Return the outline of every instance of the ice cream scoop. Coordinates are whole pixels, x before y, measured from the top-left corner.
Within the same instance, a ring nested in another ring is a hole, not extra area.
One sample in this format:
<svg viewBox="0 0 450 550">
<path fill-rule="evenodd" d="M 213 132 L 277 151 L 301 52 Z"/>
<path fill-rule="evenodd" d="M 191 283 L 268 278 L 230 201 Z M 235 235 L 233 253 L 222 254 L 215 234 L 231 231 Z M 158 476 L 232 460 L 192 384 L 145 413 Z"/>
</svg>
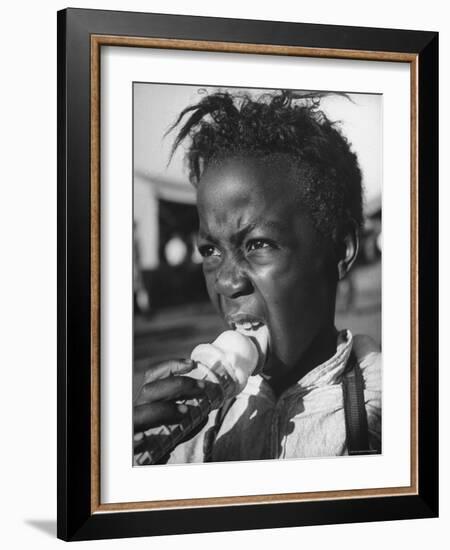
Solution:
<svg viewBox="0 0 450 550">
<path fill-rule="evenodd" d="M 210 344 L 200 344 L 191 352 L 191 359 L 198 363 L 198 367 L 201 369 L 205 367 L 214 373 L 218 365 L 225 369 L 230 377 L 234 380 L 236 387 L 232 396 L 236 395 L 241 392 L 247 383 L 249 376 L 256 370 L 264 364 L 268 345 L 268 332 L 267 327 L 263 326 L 256 332 L 254 337 L 247 337 L 237 331 L 228 330 L 220 334 L 218 338 Z"/>
<path fill-rule="evenodd" d="M 187 375 L 207 382 L 204 396 L 185 401 L 189 411 L 184 419 L 177 425 L 166 425 L 151 429 L 134 436 L 139 439 L 139 446 L 144 440 L 146 449 L 134 455 L 134 465 L 140 465 L 157 463 L 172 450 L 204 421 L 212 410 L 220 408 L 226 400 L 236 396 L 244 389 L 251 374 L 262 367 L 265 361 L 269 340 L 267 327 L 262 326 L 250 336 L 244 335 L 237 331 L 225 331 L 213 342 L 209 344 L 201 344 L 195 347 L 191 354 L 191 358 L 196 364 L 196 368 Z"/>
</svg>

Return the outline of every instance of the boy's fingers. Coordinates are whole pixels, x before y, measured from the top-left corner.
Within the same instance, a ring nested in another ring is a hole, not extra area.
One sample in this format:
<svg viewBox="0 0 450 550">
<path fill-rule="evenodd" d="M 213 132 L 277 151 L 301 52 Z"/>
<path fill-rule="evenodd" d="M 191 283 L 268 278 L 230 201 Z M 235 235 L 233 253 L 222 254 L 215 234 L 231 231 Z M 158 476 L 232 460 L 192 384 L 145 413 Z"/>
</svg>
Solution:
<svg viewBox="0 0 450 550">
<path fill-rule="evenodd" d="M 174 403 L 168 402 L 160 402 L 149 405 L 140 405 L 134 407 L 134 431 L 144 431 L 165 424 L 174 424 L 180 421 L 185 413 L 183 407 Z"/>
<path fill-rule="evenodd" d="M 190 359 L 176 359 L 172 360 L 168 360 L 158 364 L 150 368 L 145 372 L 144 379 L 144 384 L 152 382 L 173 375 L 179 375 L 189 373 L 195 366 L 195 362 Z"/>
<path fill-rule="evenodd" d="M 205 386 L 205 382 L 184 376 L 172 376 L 169 378 L 165 378 L 148 383 L 143 385 L 134 405 L 141 405 L 147 403 L 153 403 L 158 401 L 175 400 L 185 398 L 197 397 L 203 393 Z"/>
<path fill-rule="evenodd" d="M 157 430 L 150 429 L 160 426 L 159 422 L 156 426 L 150 426 L 145 410 L 137 412 L 142 415 L 140 419 L 135 416 L 135 433 L 133 439 L 134 454 L 142 453 L 146 450 L 157 449 L 164 443 L 164 439 L 170 436 L 164 431 L 161 433 Z M 180 443 L 187 441 L 198 434 L 204 428 L 208 421 L 207 416 L 195 429 L 186 433 Z M 169 418 L 172 413 L 167 408 L 167 416 L 161 407 L 159 419 L 164 415 L 170 419 L 163 422 L 169 424 L 175 424 L 174 418 Z M 181 409 L 186 412 L 177 411 L 174 415 L 178 414 L 178 423 L 185 416 L 191 407 Z M 161 462 L 163 463 L 167 462 L 168 456 Z M 162 403 L 163 406 L 168 403 Z"/>
</svg>

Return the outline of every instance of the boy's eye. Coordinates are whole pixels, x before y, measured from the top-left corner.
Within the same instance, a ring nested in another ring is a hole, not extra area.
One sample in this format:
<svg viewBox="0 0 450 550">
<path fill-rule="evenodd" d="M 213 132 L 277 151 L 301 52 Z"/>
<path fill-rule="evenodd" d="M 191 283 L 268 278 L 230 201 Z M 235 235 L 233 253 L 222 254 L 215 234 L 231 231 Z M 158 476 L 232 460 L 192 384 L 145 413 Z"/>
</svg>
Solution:
<svg viewBox="0 0 450 550">
<path fill-rule="evenodd" d="M 268 240 L 264 239 L 253 239 L 247 243 L 247 250 L 250 251 L 267 248 L 271 247 L 272 245 Z"/>
<path fill-rule="evenodd" d="M 205 258 L 213 256 L 219 256 L 220 252 L 215 246 L 211 245 L 202 245 L 198 247 L 199 252 L 202 257 Z"/>
</svg>

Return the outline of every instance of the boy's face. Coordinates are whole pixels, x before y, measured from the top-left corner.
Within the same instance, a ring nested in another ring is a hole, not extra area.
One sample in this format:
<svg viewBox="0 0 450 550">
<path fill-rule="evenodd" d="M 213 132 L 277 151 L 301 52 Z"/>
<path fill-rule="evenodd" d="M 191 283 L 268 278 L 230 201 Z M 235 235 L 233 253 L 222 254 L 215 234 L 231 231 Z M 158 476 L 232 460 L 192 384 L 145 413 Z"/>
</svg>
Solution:
<svg viewBox="0 0 450 550">
<path fill-rule="evenodd" d="M 268 326 L 270 337 L 270 355 L 264 373 L 275 378 L 286 374 L 300 364 L 303 356 L 323 331 L 334 325 L 335 295 L 337 276 L 335 255 L 325 239 L 316 230 L 308 214 L 302 207 L 298 180 L 288 162 L 250 159 L 228 159 L 208 167 L 198 185 L 198 206 L 200 222 L 199 249 L 204 259 L 203 268 L 209 295 L 213 304 L 229 326 L 248 334 L 262 323 Z"/>
</svg>

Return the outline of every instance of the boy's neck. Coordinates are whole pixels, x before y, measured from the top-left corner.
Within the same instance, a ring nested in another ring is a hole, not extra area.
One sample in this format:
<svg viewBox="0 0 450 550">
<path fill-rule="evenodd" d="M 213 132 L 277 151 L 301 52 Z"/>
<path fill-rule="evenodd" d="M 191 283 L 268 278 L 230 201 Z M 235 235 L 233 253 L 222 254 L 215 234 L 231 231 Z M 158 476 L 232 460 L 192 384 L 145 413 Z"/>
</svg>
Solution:
<svg viewBox="0 0 450 550">
<path fill-rule="evenodd" d="M 332 357 L 336 352 L 338 331 L 333 324 L 319 333 L 315 338 L 296 366 L 281 376 L 266 378 L 266 380 L 276 395 L 278 396 L 289 387 L 305 376 L 309 372 Z"/>
</svg>

